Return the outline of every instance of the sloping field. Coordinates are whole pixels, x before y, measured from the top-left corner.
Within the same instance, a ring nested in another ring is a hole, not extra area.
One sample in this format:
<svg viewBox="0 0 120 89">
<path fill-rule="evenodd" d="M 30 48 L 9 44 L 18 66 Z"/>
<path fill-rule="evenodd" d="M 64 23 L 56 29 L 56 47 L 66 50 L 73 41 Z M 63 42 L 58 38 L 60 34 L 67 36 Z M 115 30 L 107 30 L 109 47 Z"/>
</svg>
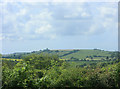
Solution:
<svg viewBox="0 0 120 89">
<path fill-rule="evenodd" d="M 23 57 L 30 54 L 47 54 L 58 55 L 60 59 L 67 59 L 65 60 L 69 59 L 73 59 L 71 60 L 77 59 L 78 60 L 85 59 L 89 58 L 87 59 L 94 59 L 92 60 L 96 59 L 94 60 L 106 59 L 106 57 L 109 57 L 110 58 L 112 53 L 114 52 L 107 51 L 96 49 L 77 49 L 65 50 L 59 49 L 61 50 L 50 50 L 46 49 L 48 50 L 32 51 L 34 52 L 24 53 L 17 53 L 11 54 L 3 55 L 3 58 L 14 59 L 12 60 L 18 59 L 22 59 L 22 57 Z"/>
</svg>

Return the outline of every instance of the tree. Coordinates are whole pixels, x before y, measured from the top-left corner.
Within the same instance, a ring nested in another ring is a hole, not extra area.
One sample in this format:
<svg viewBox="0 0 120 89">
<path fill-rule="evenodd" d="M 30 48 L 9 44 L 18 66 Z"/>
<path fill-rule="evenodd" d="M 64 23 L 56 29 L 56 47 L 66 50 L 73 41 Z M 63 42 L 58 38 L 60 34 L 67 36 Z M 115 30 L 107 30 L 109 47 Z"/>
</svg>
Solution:
<svg viewBox="0 0 120 89">
<path fill-rule="evenodd" d="M 109 58 L 107 55 L 106 59 L 108 60 Z"/>
</svg>

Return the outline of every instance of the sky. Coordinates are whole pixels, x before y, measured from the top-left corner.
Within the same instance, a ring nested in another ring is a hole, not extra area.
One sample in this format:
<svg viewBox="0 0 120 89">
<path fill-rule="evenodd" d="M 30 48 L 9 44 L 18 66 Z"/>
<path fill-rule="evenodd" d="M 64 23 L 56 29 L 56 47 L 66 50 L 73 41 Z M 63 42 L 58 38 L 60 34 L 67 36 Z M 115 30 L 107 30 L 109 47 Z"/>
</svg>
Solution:
<svg viewBox="0 0 120 89">
<path fill-rule="evenodd" d="M 67 2 L 6 2 L 2 4 L 2 8 L 0 8 L 0 20 L 2 20 L 2 23 L 0 23 L 0 28 L 2 28 L 2 30 L 0 33 L 0 42 L 2 42 L 2 48 L 0 52 L 4 54 L 12 53 L 17 52 L 25 52 L 36 51 L 47 48 L 52 49 L 92 49 L 97 48 L 105 50 L 114 51 L 118 50 L 118 3 L 116 2 L 73 2 L 75 3 Z"/>
</svg>

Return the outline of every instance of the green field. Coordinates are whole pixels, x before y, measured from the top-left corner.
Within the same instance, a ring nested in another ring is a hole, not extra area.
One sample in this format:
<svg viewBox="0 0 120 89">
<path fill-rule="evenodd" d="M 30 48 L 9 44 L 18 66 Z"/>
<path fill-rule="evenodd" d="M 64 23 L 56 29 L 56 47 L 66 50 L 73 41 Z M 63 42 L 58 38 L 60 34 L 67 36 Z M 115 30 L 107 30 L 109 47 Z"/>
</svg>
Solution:
<svg viewBox="0 0 120 89">
<path fill-rule="evenodd" d="M 109 56 L 110 56 L 110 52 L 106 51 L 96 50 L 79 50 L 78 52 L 67 55 L 68 56 L 63 56 L 63 58 L 67 58 L 70 59 L 72 57 L 78 58 L 79 59 L 83 59 L 87 57 L 85 56 L 95 56 L 93 55 L 100 56 L 106 56 L 104 57 Z"/>
<path fill-rule="evenodd" d="M 111 54 L 115 52 L 106 51 L 97 49 L 80 49 L 66 50 L 51 50 L 47 49 L 45 50 L 35 51 L 27 53 L 17 53 L 4 55 L 1 57 L 5 58 L 20 59 L 24 58 L 24 56 L 32 54 L 45 54 L 54 55 L 58 55 L 59 57 L 59 58 L 67 60 L 85 60 L 83 59 L 88 60 L 97 60 L 106 59 L 107 56 L 108 58 L 109 59 L 114 59 L 112 58 L 111 58 Z"/>
</svg>

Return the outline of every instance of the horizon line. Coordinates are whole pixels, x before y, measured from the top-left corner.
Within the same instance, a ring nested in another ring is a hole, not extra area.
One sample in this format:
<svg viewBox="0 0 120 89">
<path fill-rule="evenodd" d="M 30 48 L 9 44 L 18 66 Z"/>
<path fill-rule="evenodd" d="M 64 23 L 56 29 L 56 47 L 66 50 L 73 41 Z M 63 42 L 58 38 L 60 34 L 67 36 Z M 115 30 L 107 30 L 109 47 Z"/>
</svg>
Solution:
<svg viewBox="0 0 120 89">
<path fill-rule="evenodd" d="M 115 51 L 120 51 L 118 50 L 108 50 L 97 48 L 77 48 L 65 49 L 53 49 L 46 48 L 38 50 L 35 51 L 41 51 L 40 50 L 42 51 L 47 49 L 50 50 L 65 50 L 63 51 L 67 50 L 65 51 L 70 50 L 97 50 L 110 51 L 114 52 Z M 31 50 L 32 51 L 20 51 L 7 53 L 0 53 L 0 54 L 4 55 L 8 54 L 21 53 L 29 53 L 33 52 L 36 50 Z"/>
</svg>

